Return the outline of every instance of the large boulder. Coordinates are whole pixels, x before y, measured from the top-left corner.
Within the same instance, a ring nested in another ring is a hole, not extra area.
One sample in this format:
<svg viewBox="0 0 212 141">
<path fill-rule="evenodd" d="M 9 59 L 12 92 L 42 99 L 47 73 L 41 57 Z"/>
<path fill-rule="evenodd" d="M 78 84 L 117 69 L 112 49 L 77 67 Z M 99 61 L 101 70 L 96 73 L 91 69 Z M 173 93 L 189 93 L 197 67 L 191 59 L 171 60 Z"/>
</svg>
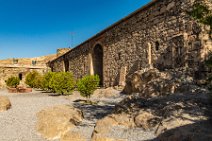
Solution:
<svg viewBox="0 0 212 141">
<path fill-rule="evenodd" d="M 0 112 L 3 111 L 5 111 L 11 108 L 11 104 L 9 98 L 4 96 L 0 96 Z"/>
<path fill-rule="evenodd" d="M 73 128 L 83 120 L 83 116 L 82 112 L 78 109 L 71 107 L 72 106 L 60 105 L 62 106 L 57 106 L 44 109 L 38 113 L 37 112 L 37 117 L 38 121 L 36 126 L 37 130 L 44 138 L 49 139 L 55 139 L 59 138 L 67 132 L 72 128 Z"/>
<path fill-rule="evenodd" d="M 81 133 L 72 131 L 69 131 L 67 132 L 63 135 L 62 136 L 60 140 L 61 141 L 86 141 L 86 139 Z"/>
<path fill-rule="evenodd" d="M 114 131 L 120 132 L 118 131 L 122 130 L 126 130 L 132 127 L 134 127 L 134 123 L 132 117 L 131 119 L 130 115 L 126 114 L 122 113 L 124 114 L 120 114 L 114 115 L 116 114 L 110 115 L 98 121 L 97 122 L 94 130 L 92 136 L 92 141 L 125 141 L 127 140 L 116 138 L 118 137 L 112 136 Z"/>
<path fill-rule="evenodd" d="M 172 94 L 177 92 L 182 93 L 189 92 L 193 92 L 195 88 L 193 87 L 194 85 L 194 81 L 192 77 L 191 76 L 192 74 L 188 71 L 187 73 L 186 70 L 176 70 L 158 71 L 160 70 L 153 68 L 155 69 L 146 69 L 140 70 L 129 76 L 128 76 L 124 90 L 124 93 L 131 94 L 136 93 L 140 93 L 141 96 L 146 98 L 153 97 L 162 96 Z"/>
<path fill-rule="evenodd" d="M 142 128 L 146 130 L 150 129 L 153 125 L 152 126 L 151 121 L 153 121 L 157 119 L 157 117 L 156 117 L 150 112 L 144 111 L 142 110 L 135 116 L 134 121 L 136 126 Z"/>
<path fill-rule="evenodd" d="M 207 121 L 195 122 L 197 123 L 191 121 L 181 121 L 185 123 L 185 125 L 179 126 L 175 128 L 173 128 L 169 130 L 167 130 L 163 133 L 158 136 L 157 139 L 161 141 L 177 141 L 181 140 L 198 141 L 210 141 L 212 140 L 212 136 L 211 134 L 212 132 L 211 123 L 210 123 Z M 172 121 L 175 122 L 179 122 L 177 121 Z M 190 122 L 190 125 L 189 123 Z"/>
<path fill-rule="evenodd" d="M 99 98 L 112 98 L 120 96 L 120 91 L 113 89 L 115 88 L 110 87 L 109 88 L 103 89 L 98 89 L 95 91 L 94 92 L 93 96 L 91 97 L 93 97 L 96 98 L 94 97 Z"/>
</svg>

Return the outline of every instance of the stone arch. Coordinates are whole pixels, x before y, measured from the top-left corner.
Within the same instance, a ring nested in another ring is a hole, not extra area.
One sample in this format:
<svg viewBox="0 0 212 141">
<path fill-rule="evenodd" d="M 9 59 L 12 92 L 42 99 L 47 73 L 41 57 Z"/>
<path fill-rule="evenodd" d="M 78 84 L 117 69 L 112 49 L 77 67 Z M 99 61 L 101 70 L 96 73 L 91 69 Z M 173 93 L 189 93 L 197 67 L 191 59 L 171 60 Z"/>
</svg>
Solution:
<svg viewBox="0 0 212 141">
<path fill-rule="evenodd" d="M 93 73 L 94 75 L 98 75 L 100 79 L 100 85 L 103 86 L 103 49 L 102 45 L 98 44 L 93 48 L 92 62 L 93 64 Z"/>
</svg>

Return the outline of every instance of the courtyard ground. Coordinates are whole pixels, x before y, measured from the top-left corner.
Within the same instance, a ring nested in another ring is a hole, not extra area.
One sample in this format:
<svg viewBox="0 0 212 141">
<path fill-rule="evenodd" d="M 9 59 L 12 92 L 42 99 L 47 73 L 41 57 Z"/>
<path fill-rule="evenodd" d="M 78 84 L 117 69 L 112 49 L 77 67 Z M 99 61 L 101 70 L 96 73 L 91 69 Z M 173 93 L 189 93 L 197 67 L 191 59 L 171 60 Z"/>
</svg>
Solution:
<svg viewBox="0 0 212 141">
<path fill-rule="evenodd" d="M 119 96 L 115 98 L 114 97 L 108 98 L 99 98 L 93 97 L 91 101 L 99 101 L 97 105 L 91 105 L 83 104 L 82 99 L 78 92 L 74 92 L 74 94 L 70 96 L 54 96 L 48 93 L 44 93 L 41 91 L 33 91 L 32 93 L 22 94 L 11 94 L 6 91 L 8 90 L 0 90 L 0 96 L 6 96 L 11 100 L 12 108 L 7 111 L 0 113 L 0 141 L 46 141 L 36 130 L 36 123 L 37 121 L 36 114 L 40 111 L 45 108 L 54 106 L 59 105 L 71 105 L 82 110 L 84 117 L 84 119 L 80 126 L 79 126 L 74 130 L 77 130 L 84 135 L 87 139 L 89 141 L 91 140 L 91 136 L 95 126 L 97 120 L 101 119 L 105 116 L 109 114 L 113 111 L 115 104 L 116 104 L 125 98 L 125 96 Z M 151 132 L 143 132 L 143 130 L 137 129 L 133 129 L 132 131 L 114 132 L 113 136 L 119 137 L 120 136 L 124 137 L 129 138 L 129 141 L 133 140 L 134 141 L 139 141 L 144 139 L 151 139 L 155 137 Z"/>
<path fill-rule="evenodd" d="M 66 104 L 70 104 L 70 100 L 68 100 L 63 97 L 53 97 L 38 91 L 33 91 L 32 93 L 28 94 L 10 94 L 5 90 L 0 90 L 0 96 L 6 96 L 10 99 L 12 106 L 10 110 L 3 112 L 0 113 L 0 141 L 45 141 L 42 137 L 38 135 L 35 129 L 36 121 L 36 113 L 43 109 L 43 108 L 56 105 Z"/>
</svg>

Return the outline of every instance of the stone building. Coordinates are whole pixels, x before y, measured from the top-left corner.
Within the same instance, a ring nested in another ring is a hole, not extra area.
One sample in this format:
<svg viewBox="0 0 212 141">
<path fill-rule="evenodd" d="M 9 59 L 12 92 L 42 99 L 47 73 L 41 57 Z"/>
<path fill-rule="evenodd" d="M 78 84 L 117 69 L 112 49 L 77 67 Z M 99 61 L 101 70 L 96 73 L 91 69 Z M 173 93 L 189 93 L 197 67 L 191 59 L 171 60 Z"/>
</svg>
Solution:
<svg viewBox="0 0 212 141">
<path fill-rule="evenodd" d="M 21 81 L 21 85 L 25 86 L 25 78 L 27 74 L 29 72 L 34 70 L 42 74 L 43 74 L 48 71 L 49 71 L 50 68 L 47 65 L 48 62 L 65 53 L 71 49 L 63 48 L 57 50 L 57 54 L 49 55 L 40 57 L 30 58 L 16 58 L 0 60 L 0 88 L 2 88 L 6 86 L 5 79 L 6 81 L 9 77 L 14 76 L 19 77 Z"/>
<path fill-rule="evenodd" d="M 101 84 L 106 87 L 118 85 L 124 85 L 124 81 L 127 75 L 129 75 L 138 70 L 149 67 L 154 67 L 162 70 L 183 67 L 191 68 L 195 71 L 201 71 L 202 67 L 202 63 L 207 57 L 208 52 L 212 47 L 212 41 L 209 36 L 210 27 L 201 25 L 192 19 L 187 13 L 188 10 L 191 10 L 194 0 L 153 0 L 153 1 L 137 10 L 133 13 L 97 34 L 60 57 L 58 57 L 49 63 L 49 65 L 54 72 L 63 71 L 72 71 L 77 78 L 80 78 L 85 75 L 92 74 L 98 74 L 101 79 Z M 211 0 L 205 0 L 205 1 L 211 8 Z"/>
</svg>

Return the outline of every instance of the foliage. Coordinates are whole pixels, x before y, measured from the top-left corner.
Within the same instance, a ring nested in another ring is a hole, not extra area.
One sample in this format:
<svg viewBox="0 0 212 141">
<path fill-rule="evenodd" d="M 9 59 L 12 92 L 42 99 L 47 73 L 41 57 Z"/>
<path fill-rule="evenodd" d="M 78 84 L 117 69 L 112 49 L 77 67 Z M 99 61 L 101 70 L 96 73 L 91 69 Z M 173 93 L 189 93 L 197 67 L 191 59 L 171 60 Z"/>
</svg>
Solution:
<svg viewBox="0 0 212 141">
<path fill-rule="evenodd" d="M 28 73 L 26 77 L 25 83 L 32 88 L 41 88 L 42 86 L 42 78 L 43 80 L 41 73 L 40 75 L 37 71 L 33 71 L 29 73 Z"/>
<path fill-rule="evenodd" d="M 17 77 L 11 76 L 13 77 L 11 77 L 6 80 L 6 84 L 8 87 L 12 87 L 16 88 L 20 83 L 20 79 Z"/>
<path fill-rule="evenodd" d="M 52 77 L 49 83 L 49 88 L 51 88 L 53 92 L 60 94 L 71 94 L 75 88 L 75 81 L 72 73 L 70 72 L 56 72 L 54 73 L 53 73 Z"/>
<path fill-rule="evenodd" d="M 43 77 L 42 84 L 42 89 L 48 91 L 52 91 L 51 83 L 52 81 L 53 75 L 56 73 L 52 72 L 50 72 L 46 73 Z"/>
<path fill-rule="evenodd" d="M 89 75 L 91 76 L 86 76 L 84 77 L 80 80 L 79 80 L 77 84 L 78 90 L 82 96 L 87 98 L 90 97 L 97 88 L 99 84 L 100 80 L 98 75 Z"/>
<path fill-rule="evenodd" d="M 196 0 L 194 5 L 192 11 L 188 12 L 188 14 L 192 16 L 194 19 L 203 24 L 211 26 L 210 27 L 210 35 L 212 32 L 212 11 L 210 10 L 209 9 L 201 0 Z"/>
</svg>

